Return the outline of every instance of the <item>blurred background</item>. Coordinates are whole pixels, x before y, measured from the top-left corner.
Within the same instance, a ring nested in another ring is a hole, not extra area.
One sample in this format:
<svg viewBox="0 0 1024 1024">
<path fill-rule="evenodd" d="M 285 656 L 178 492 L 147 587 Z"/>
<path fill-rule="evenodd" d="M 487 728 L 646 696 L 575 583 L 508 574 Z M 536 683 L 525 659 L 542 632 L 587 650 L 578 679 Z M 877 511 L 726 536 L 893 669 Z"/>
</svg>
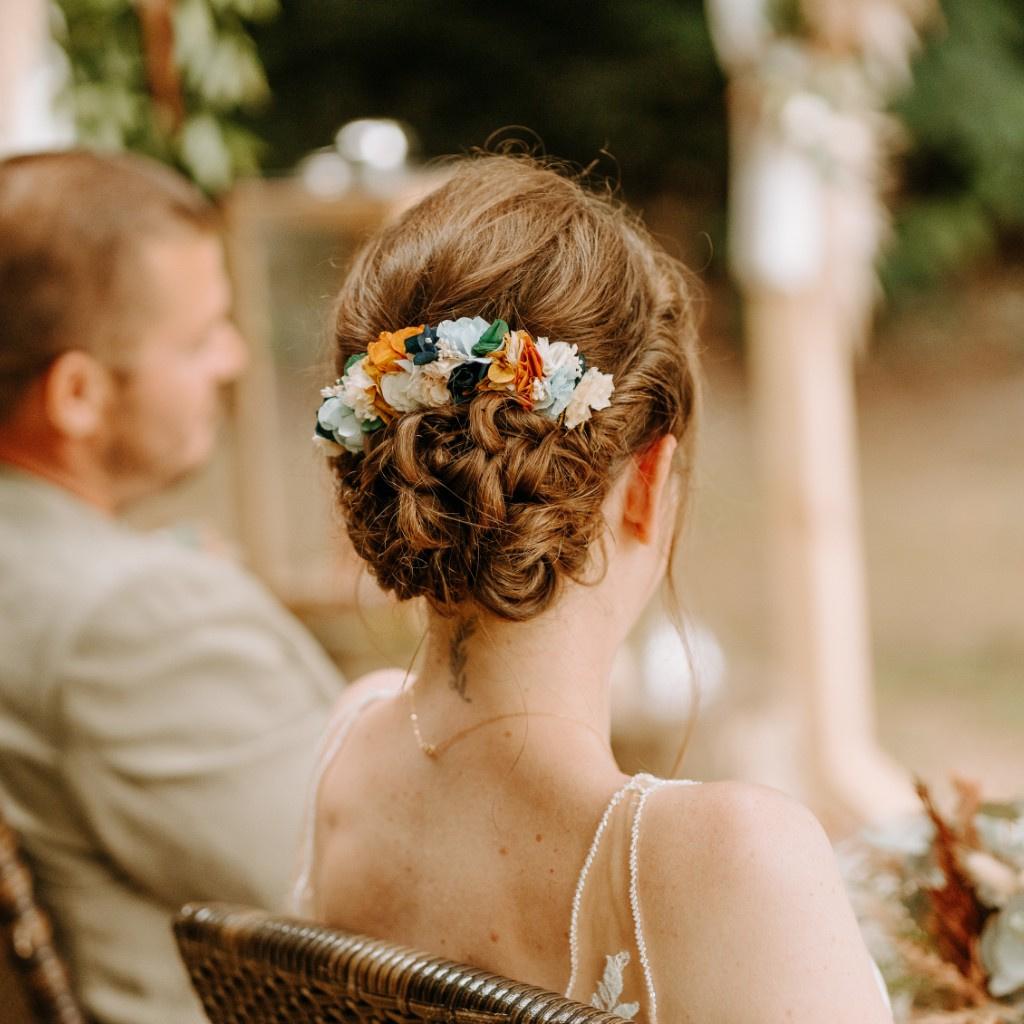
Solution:
<svg viewBox="0 0 1024 1024">
<path fill-rule="evenodd" d="M 253 369 L 236 394 L 219 458 L 205 476 L 132 513 L 135 521 L 215 541 L 249 563 L 314 629 L 349 674 L 408 658 L 417 638 L 416 614 L 389 606 L 358 574 L 330 512 L 330 488 L 308 443 L 319 386 L 327 380 L 331 297 L 358 240 L 436 183 L 445 171 L 437 158 L 515 139 L 611 183 L 667 247 L 698 274 L 708 390 L 701 468 L 676 570 L 704 700 L 683 773 L 751 776 L 827 797 L 800 775 L 834 775 L 844 811 L 864 817 L 898 765 L 939 784 L 953 773 L 975 778 L 995 797 L 1020 792 L 1024 768 L 1024 16 L 1024 0 L 775 0 L 634 0 L 630 3 L 302 0 L 4 0 L 0 9 L 0 144 L 5 152 L 77 143 L 137 149 L 177 166 L 225 204 L 239 320 L 254 346 Z M 690 712 L 687 660 L 661 611 L 651 610 L 620 665 L 618 743 L 628 764 L 668 771 Z"/>
</svg>

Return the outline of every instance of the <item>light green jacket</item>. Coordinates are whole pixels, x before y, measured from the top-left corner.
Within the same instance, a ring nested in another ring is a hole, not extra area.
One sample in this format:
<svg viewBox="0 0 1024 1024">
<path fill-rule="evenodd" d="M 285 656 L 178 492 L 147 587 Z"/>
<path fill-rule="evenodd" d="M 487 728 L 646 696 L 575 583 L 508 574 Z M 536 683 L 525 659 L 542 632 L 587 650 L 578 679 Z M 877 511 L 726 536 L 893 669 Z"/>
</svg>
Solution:
<svg viewBox="0 0 1024 1024">
<path fill-rule="evenodd" d="M 0 801 L 12 825 L 20 832 L 86 1008 L 101 1024 L 182 1024 L 203 1019 L 173 945 L 169 918 L 182 903 L 194 899 L 229 900 L 278 910 L 285 900 L 316 745 L 342 681 L 320 648 L 254 579 L 229 563 L 191 550 L 166 537 L 137 533 L 103 516 L 56 487 L 0 467 Z"/>
</svg>

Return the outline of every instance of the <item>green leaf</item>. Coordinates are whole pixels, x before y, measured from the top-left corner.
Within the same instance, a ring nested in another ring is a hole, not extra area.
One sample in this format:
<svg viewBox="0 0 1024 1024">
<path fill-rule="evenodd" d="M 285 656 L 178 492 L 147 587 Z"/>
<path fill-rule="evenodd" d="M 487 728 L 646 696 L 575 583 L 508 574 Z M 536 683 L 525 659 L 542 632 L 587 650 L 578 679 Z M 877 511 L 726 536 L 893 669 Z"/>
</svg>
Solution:
<svg viewBox="0 0 1024 1024">
<path fill-rule="evenodd" d="M 490 325 L 473 347 L 471 351 L 474 356 L 483 356 L 497 349 L 501 345 L 505 335 L 510 331 L 508 325 L 504 320 L 496 319 Z"/>
</svg>

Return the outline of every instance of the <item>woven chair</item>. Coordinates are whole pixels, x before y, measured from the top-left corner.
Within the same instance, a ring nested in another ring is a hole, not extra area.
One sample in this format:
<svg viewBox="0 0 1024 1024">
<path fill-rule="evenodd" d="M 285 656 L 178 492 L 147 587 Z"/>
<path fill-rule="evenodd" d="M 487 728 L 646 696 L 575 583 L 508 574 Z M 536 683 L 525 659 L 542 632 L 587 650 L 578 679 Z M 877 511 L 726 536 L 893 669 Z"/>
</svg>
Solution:
<svg viewBox="0 0 1024 1024">
<path fill-rule="evenodd" d="M 5 1024 L 84 1024 L 85 1017 L 71 989 L 66 969 L 53 944 L 49 918 L 36 902 L 31 873 L 22 857 L 16 832 L 0 817 L 0 1020 Z"/>
<path fill-rule="evenodd" d="M 188 904 L 177 917 L 174 926 L 179 948 L 211 1024 L 453 1024 L 621 1024 L 620 1018 L 551 993 L 470 967 L 389 943 L 251 909 L 219 904 Z"/>
</svg>

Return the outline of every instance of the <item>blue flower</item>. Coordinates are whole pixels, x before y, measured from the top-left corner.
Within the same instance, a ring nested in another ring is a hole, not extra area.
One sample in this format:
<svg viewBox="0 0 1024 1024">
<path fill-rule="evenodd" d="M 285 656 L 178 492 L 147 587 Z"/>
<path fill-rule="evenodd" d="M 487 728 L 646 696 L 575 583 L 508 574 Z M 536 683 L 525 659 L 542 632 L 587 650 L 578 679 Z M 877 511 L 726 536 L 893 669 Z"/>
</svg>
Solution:
<svg viewBox="0 0 1024 1024">
<path fill-rule="evenodd" d="M 430 363 L 438 359 L 439 355 L 437 347 L 438 329 L 426 326 L 420 334 L 406 339 L 405 346 L 407 354 L 412 355 L 412 363 L 418 366 Z"/>
<path fill-rule="evenodd" d="M 456 320 L 447 320 L 440 323 L 437 328 L 437 336 L 439 340 L 445 342 L 453 353 L 466 358 L 470 357 L 474 346 L 489 327 L 489 322 L 478 316 L 473 318 L 463 317 Z"/>
<path fill-rule="evenodd" d="M 988 987 L 993 996 L 1002 997 L 1011 994 L 1024 986 L 1024 893 L 1015 894 L 1003 909 L 988 919 L 981 937 L 981 955 L 983 963 L 990 975 Z"/>
<path fill-rule="evenodd" d="M 537 347 L 542 359 L 545 372 L 541 393 L 534 406 L 535 410 L 553 419 L 558 418 L 568 405 L 577 384 L 583 374 L 584 364 L 576 346 L 560 342 L 550 342 L 545 338 L 538 338 Z"/>
<path fill-rule="evenodd" d="M 317 415 L 316 435 L 336 442 L 353 452 L 361 451 L 363 446 L 363 430 L 352 408 L 339 397 L 328 397 L 319 408 Z"/>
</svg>

